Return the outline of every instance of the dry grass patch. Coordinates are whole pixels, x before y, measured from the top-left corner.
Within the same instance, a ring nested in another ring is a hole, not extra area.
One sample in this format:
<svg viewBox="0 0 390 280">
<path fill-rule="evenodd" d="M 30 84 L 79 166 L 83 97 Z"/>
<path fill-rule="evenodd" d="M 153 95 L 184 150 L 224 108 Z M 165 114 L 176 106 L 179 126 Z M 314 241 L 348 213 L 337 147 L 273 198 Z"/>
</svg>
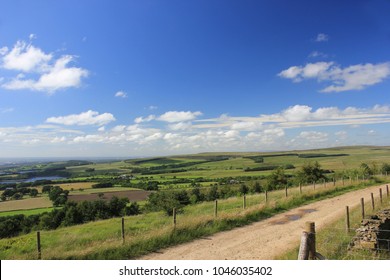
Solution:
<svg viewBox="0 0 390 280">
<path fill-rule="evenodd" d="M 29 198 L 20 200 L 16 200 L 6 201 L 0 202 L 0 212 L 18 210 L 23 210 L 41 208 L 52 207 L 52 203 L 49 199 L 48 197 L 38 197 L 34 198 Z"/>
</svg>

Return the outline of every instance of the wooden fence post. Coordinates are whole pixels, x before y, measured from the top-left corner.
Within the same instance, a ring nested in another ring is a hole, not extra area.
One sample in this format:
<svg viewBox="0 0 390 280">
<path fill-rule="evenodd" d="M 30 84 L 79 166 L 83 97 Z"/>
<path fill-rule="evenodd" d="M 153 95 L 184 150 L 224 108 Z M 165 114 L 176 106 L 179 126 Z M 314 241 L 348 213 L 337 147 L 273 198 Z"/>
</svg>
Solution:
<svg viewBox="0 0 390 280">
<path fill-rule="evenodd" d="M 267 204 L 268 200 L 268 193 L 266 189 L 265 194 L 265 201 Z"/>
<path fill-rule="evenodd" d="M 361 209 L 362 219 L 364 219 L 365 215 L 364 202 L 364 198 L 361 198 Z"/>
<path fill-rule="evenodd" d="M 371 200 L 372 208 L 374 211 L 375 207 L 374 196 L 372 192 L 371 195 Z"/>
<path fill-rule="evenodd" d="M 313 182 L 313 188 L 315 191 L 316 186 L 315 182 Z"/>
<path fill-rule="evenodd" d="M 124 218 L 123 216 L 121 222 L 122 228 L 121 226 L 122 231 L 121 229 L 122 235 L 122 243 L 125 244 L 125 233 L 124 222 Z"/>
<path fill-rule="evenodd" d="M 243 200 L 243 209 L 246 209 L 246 196 L 244 193 Z"/>
<path fill-rule="evenodd" d="M 344 177 L 342 179 L 342 186 L 344 187 L 345 186 Z"/>
<path fill-rule="evenodd" d="M 349 206 L 346 206 L 346 230 L 348 234 L 350 231 L 350 217 L 349 210 Z"/>
<path fill-rule="evenodd" d="M 335 188 L 336 184 L 336 180 L 334 176 L 333 178 L 333 185 Z"/>
<path fill-rule="evenodd" d="M 298 256 L 298 260 L 308 260 L 309 258 L 309 233 L 304 231 L 303 233 L 302 233 L 300 246 Z"/>
<path fill-rule="evenodd" d="M 302 193 L 302 185 L 303 184 L 299 183 L 299 189 L 301 195 Z"/>
<path fill-rule="evenodd" d="M 326 189 L 327 185 L 326 179 L 322 179 L 324 180 L 324 186 Z"/>
<path fill-rule="evenodd" d="M 285 197 L 288 197 L 288 189 L 286 185 L 285 188 Z"/>
<path fill-rule="evenodd" d="M 215 200 L 214 213 L 215 219 L 217 217 L 218 211 L 218 200 Z"/>
<path fill-rule="evenodd" d="M 380 200 L 381 206 L 383 203 L 383 199 L 382 190 L 380 187 L 379 192 Z"/>
<path fill-rule="evenodd" d="M 176 218 L 176 208 L 173 208 L 173 223 L 175 228 L 176 226 L 176 221 L 177 223 Z"/>
<path fill-rule="evenodd" d="M 37 231 L 37 247 L 38 259 L 41 260 L 41 244 L 40 231 Z"/>
<path fill-rule="evenodd" d="M 388 198 L 389 196 L 389 187 L 390 186 L 386 185 L 386 192 Z"/>
<path fill-rule="evenodd" d="M 306 230 L 305 231 L 309 233 L 309 259 L 315 260 L 316 251 L 316 247 L 315 228 L 315 223 L 313 222 L 306 222 L 305 226 Z"/>
</svg>

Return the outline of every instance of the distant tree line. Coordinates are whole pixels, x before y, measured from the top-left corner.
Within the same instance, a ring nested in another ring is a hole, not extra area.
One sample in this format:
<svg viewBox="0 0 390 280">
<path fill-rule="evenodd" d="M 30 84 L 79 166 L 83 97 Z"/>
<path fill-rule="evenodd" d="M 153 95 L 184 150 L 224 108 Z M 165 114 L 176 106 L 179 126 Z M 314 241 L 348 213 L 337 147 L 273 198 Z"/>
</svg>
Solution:
<svg viewBox="0 0 390 280">
<path fill-rule="evenodd" d="M 40 214 L 27 216 L 23 215 L 19 215 L 0 217 L 0 238 L 6 238 L 28 233 L 33 230 L 38 230 L 42 229 L 49 230 L 55 229 L 59 227 L 64 227 L 88 222 L 97 220 L 106 219 L 123 216 L 124 215 L 135 215 L 141 213 L 138 205 L 135 201 L 128 206 L 129 200 L 126 198 L 122 198 L 112 197 L 110 201 L 96 200 L 97 201 L 70 202 L 66 202 L 63 208 Z"/>
<path fill-rule="evenodd" d="M 38 190 L 34 188 L 8 188 L 4 190 L 0 197 L 1 201 L 12 200 L 18 200 L 23 198 L 23 196 L 28 195 L 31 197 L 36 197 L 38 194 Z"/>
</svg>

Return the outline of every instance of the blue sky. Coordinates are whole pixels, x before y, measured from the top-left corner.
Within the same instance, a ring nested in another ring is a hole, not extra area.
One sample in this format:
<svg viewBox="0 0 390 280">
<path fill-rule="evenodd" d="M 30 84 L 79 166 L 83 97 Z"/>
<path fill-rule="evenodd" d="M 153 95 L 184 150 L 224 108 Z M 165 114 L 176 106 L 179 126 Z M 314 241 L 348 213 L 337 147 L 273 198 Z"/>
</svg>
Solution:
<svg viewBox="0 0 390 280">
<path fill-rule="evenodd" d="M 284 0 L 252 1 L 42 1 L 13 0 L 0 2 L 0 157 L 48 156 L 147 156 L 219 151 L 263 151 L 301 149 L 350 145 L 388 145 L 390 114 L 390 38 L 389 1 L 290 1 Z"/>
</svg>

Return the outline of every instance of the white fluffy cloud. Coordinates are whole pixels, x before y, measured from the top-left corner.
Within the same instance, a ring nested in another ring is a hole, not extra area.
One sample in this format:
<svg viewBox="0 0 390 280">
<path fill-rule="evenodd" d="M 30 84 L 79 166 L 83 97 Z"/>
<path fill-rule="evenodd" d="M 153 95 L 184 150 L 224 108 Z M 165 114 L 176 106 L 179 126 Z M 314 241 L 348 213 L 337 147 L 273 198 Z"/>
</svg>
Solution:
<svg viewBox="0 0 390 280">
<path fill-rule="evenodd" d="M 0 60 L 1 62 L 0 67 L 7 70 L 17 71 L 22 72 L 11 78 L 1 85 L 4 89 L 17 90 L 25 89 L 50 93 L 54 93 L 58 90 L 73 87 L 80 87 L 82 78 L 88 77 L 89 72 L 82 68 L 69 66 L 69 64 L 75 60 L 75 57 L 71 55 L 64 55 L 56 60 L 52 54 L 47 54 L 40 49 L 23 41 L 18 41 L 9 52 L 7 47 L 2 47 L 0 53 L 1 57 Z"/>
<path fill-rule="evenodd" d="M 320 34 L 317 34 L 315 41 L 318 42 L 325 42 L 329 40 L 329 35 L 322 33 L 318 33 Z"/>
<path fill-rule="evenodd" d="M 23 41 L 18 41 L 11 50 L 7 52 L 8 48 L 3 46 L 1 54 L 3 55 L 2 62 L 2 67 L 9 70 L 16 70 L 26 72 L 33 72 L 31 71 L 39 72 L 43 71 L 47 64 L 52 58 L 52 54 L 45 54 L 42 50 L 31 45 Z"/>
<path fill-rule="evenodd" d="M 75 114 L 64 116 L 55 117 L 51 117 L 46 120 L 47 123 L 50 123 L 66 125 L 70 126 L 71 125 L 76 125 L 80 126 L 87 125 L 93 125 L 102 126 L 107 124 L 115 120 L 114 116 L 110 113 L 106 113 L 100 114 L 99 113 L 95 111 L 89 110 L 90 111 L 79 113 L 81 114 Z"/>
<path fill-rule="evenodd" d="M 318 62 L 316 63 L 309 63 L 303 66 L 292 66 L 280 72 L 278 76 L 292 80 L 295 82 L 300 82 L 305 79 L 316 79 L 320 82 L 326 81 L 331 82 L 331 85 L 321 90 L 323 92 L 337 92 L 353 90 L 360 90 L 372 85 L 379 83 L 390 76 L 390 62 L 374 64 L 369 63 L 363 64 L 352 65 L 345 68 L 338 67 L 334 62 Z"/>
<path fill-rule="evenodd" d="M 149 122 L 156 119 L 156 116 L 154 115 L 150 115 L 146 117 L 138 117 L 133 121 L 138 124 L 141 123 L 145 122 Z"/>
<path fill-rule="evenodd" d="M 194 112 L 188 111 L 171 111 L 167 112 L 158 117 L 157 120 L 171 123 L 180 122 L 184 122 L 193 120 L 199 116 L 200 116 L 203 114 L 199 111 Z"/>
<path fill-rule="evenodd" d="M 291 122 L 298 121 L 303 121 L 309 119 L 312 114 L 312 108 L 308 106 L 304 105 L 297 105 L 290 107 L 282 112 L 281 115 L 288 121 L 293 121 Z"/>
<path fill-rule="evenodd" d="M 127 97 L 127 93 L 123 91 L 119 91 L 115 93 L 115 97 L 126 98 Z"/>
</svg>

